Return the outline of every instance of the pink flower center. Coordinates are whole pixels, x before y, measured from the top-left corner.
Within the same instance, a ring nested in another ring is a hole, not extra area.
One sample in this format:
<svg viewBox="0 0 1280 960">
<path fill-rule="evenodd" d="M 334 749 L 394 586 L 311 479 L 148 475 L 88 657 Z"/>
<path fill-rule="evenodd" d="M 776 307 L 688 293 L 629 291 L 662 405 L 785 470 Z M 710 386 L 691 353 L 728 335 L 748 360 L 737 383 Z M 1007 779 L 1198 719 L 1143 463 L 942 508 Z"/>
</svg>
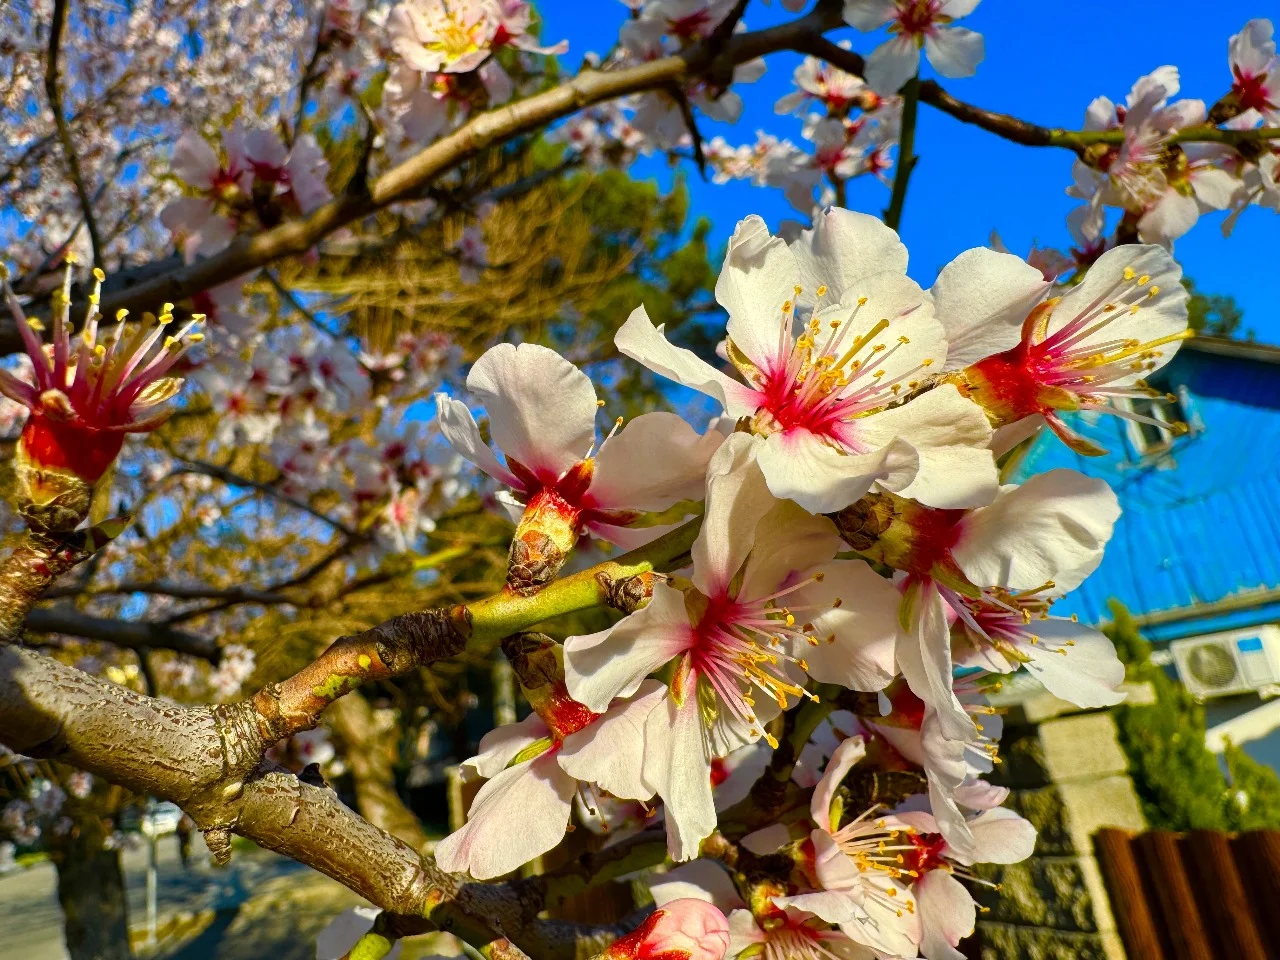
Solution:
<svg viewBox="0 0 1280 960">
<path fill-rule="evenodd" d="M 1235 78 L 1232 89 L 1242 110 L 1253 109 L 1263 112 L 1280 108 L 1280 101 L 1271 99 L 1278 95 L 1276 91 L 1269 89 L 1267 85 L 1268 74 L 1244 74 L 1238 66 L 1233 65 L 1232 69 Z"/>
<path fill-rule="evenodd" d="M 786 663 L 794 664 L 800 671 L 808 671 L 806 660 L 787 654 L 782 648 L 801 642 L 815 645 L 820 641 L 812 636 L 813 624 L 799 621 L 796 615 L 816 610 L 816 606 L 792 607 L 778 605 L 779 600 L 823 578 L 820 573 L 768 595 L 752 599 L 734 598 L 725 593 L 707 600 L 706 608 L 693 630 L 687 663 L 699 679 L 699 698 L 705 721 L 709 726 L 718 718 L 714 692 L 733 715 L 750 727 L 753 735 L 761 735 L 754 708 L 756 691 L 761 691 L 785 710 L 789 698 L 814 697 L 787 676 Z M 774 748 L 777 742 L 766 732 L 764 736 Z"/>
<path fill-rule="evenodd" d="M 858 442 L 855 420 L 860 416 L 890 404 L 906 388 L 916 387 L 924 369 L 934 362 L 929 358 L 901 374 L 889 375 L 885 363 L 911 341 L 902 335 L 892 343 L 879 339 L 890 324 L 888 318 L 873 322 L 862 316 L 868 298 L 861 297 L 848 318 L 823 321 L 818 315 L 809 320 L 798 337 L 794 333 L 794 302 L 783 303 L 776 359 L 766 370 L 758 370 L 747 361 L 737 361 L 740 371 L 758 390 L 759 400 L 753 428 L 757 434 L 803 430 L 825 439 L 837 447 L 855 453 L 867 452 Z M 817 289 L 819 301 L 826 293 L 825 285 Z"/>
<path fill-rule="evenodd" d="M 973 368 L 971 395 L 1002 423 L 1010 423 L 1034 413 L 1048 413 L 1056 409 L 1092 409 L 1156 424 L 1156 420 L 1111 407 L 1107 401 L 1112 397 L 1153 397 L 1161 394 L 1131 382 L 1134 375 L 1157 368 L 1162 354 L 1159 348 L 1192 335 L 1189 330 L 1145 341 L 1129 337 L 1101 338 L 1097 336 L 1115 321 L 1139 313 L 1146 302 L 1160 294 L 1160 287 L 1150 284 L 1150 276 L 1138 276 L 1132 267 L 1124 269 L 1122 278 L 1053 334 L 1047 335 L 1048 322 L 1058 300 L 1047 301 L 1031 312 L 1025 321 L 1020 345 L 979 362 Z"/>
<path fill-rule="evenodd" d="M 944 866 L 946 842 L 942 835 L 937 833 L 917 833 L 909 836 L 909 843 L 912 849 L 904 855 L 904 867 L 920 876 L 927 872 Z"/>
<path fill-rule="evenodd" d="M 922 37 L 933 33 L 937 24 L 949 22 L 949 18 L 940 15 L 941 0 L 899 0 L 894 21 L 889 28 L 891 32 L 910 37 Z"/>
</svg>

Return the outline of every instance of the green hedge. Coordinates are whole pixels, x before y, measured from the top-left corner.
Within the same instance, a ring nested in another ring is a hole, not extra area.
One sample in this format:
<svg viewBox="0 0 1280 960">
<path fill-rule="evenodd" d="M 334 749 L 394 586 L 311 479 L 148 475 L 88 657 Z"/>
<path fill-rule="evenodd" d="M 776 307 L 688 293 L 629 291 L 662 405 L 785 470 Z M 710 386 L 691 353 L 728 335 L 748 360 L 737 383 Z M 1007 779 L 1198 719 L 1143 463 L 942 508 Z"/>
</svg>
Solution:
<svg viewBox="0 0 1280 960">
<path fill-rule="evenodd" d="M 1231 745 L 1225 752 L 1226 774 L 1217 756 L 1205 747 L 1205 712 L 1183 685 L 1150 661 L 1151 646 L 1141 635 L 1126 608 L 1112 600 L 1113 621 L 1105 630 L 1126 665 L 1130 681 L 1150 683 L 1156 695 L 1153 705 L 1120 706 L 1114 711 L 1121 742 L 1128 756 L 1132 778 L 1151 828 L 1174 830 L 1209 829 L 1232 831 L 1280 827 L 1280 779 L 1273 770 L 1249 758 L 1241 748 Z"/>
</svg>

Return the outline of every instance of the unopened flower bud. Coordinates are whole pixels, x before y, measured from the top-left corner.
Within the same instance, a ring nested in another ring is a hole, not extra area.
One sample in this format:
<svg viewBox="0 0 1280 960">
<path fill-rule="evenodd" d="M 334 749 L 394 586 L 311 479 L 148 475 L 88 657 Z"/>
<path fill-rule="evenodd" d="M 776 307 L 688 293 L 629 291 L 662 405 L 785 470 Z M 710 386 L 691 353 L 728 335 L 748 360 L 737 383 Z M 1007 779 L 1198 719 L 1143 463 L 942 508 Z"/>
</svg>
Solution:
<svg viewBox="0 0 1280 960">
<path fill-rule="evenodd" d="M 709 902 L 700 899 L 686 898 L 668 902 L 656 911 L 636 930 L 614 942 L 604 953 L 611 960 L 722 960 L 729 944 L 729 929 L 727 920 L 721 911 Z"/>
</svg>

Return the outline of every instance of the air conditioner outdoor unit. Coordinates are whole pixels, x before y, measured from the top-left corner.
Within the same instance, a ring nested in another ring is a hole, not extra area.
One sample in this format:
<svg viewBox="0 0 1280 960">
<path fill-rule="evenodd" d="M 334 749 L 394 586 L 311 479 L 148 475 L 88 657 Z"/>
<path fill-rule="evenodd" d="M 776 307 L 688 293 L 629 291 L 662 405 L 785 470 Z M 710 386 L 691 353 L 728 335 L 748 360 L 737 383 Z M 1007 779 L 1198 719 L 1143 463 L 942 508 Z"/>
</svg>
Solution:
<svg viewBox="0 0 1280 960">
<path fill-rule="evenodd" d="M 1280 626 L 1267 625 L 1260 627 L 1173 641 L 1170 646 L 1180 679 L 1191 693 L 1198 697 L 1213 697 L 1245 692 L 1280 683 Z"/>
</svg>

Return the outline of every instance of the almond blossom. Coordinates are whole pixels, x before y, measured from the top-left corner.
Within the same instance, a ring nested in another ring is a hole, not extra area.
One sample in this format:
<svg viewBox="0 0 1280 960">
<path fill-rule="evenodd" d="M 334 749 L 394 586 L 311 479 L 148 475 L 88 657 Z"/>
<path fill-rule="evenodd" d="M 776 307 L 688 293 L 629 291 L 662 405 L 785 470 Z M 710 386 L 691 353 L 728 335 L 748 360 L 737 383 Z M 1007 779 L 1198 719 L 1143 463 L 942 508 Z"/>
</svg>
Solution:
<svg viewBox="0 0 1280 960">
<path fill-rule="evenodd" d="M 1280 59 L 1277 55 L 1272 22 L 1267 19 L 1254 19 L 1247 22 L 1241 32 L 1232 36 L 1228 44 L 1229 61 L 1233 77 L 1231 94 L 1233 109 L 1240 112 L 1251 110 L 1257 111 L 1269 126 L 1280 125 Z"/>
<path fill-rule="evenodd" d="M 909 885 L 911 877 L 902 865 L 904 852 L 911 850 L 907 825 L 889 817 L 876 817 L 873 810 L 848 818 L 837 791 L 846 774 L 865 756 L 866 748 L 862 737 L 851 737 L 837 748 L 812 794 L 810 808 L 814 826 L 810 837 L 814 849 L 813 872 L 820 890 L 773 898 L 776 905 L 807 911 L 839 927 L 850 938 L 880 953 L 897 957 L 916 956 L 921 938 L 920 918 Z"/>
<path fill-rule="evenodd" d="M 1120 206 L 1133 220 L 1138 237 L 1145 242 L 1168 243 L 1188 232 L 1202 212 L 1227 208 L 1240 183 L 1229 169 L 1238 163 L 1235 151 L 1218 145 L 1196 144 L 1184 148 L 1170 143 L 1172 135 L 1182 128 L 1206 122 L 1205 106 L 1201 100 L 1167 101 L 1180 90 L 1178 70 L 1166 65 L 1137 80 L 1123 105 L 1117 105 L 1105 97 L 1097 97 L 1086 110 L 1085 130 L 1124 130 L 1124 142 L 1117 146 L 1101 145 L 1089 148 L 1073 169 L 1074 184 L 1067 193 L 1090 201 L 1084 227 L 1089 236 L 1099 236 L 1104 223 L 1103 205 Z"/>
<path fill-rule="evenodd" d="M 866 62 L 866 80 L 876 92 L 887 95 L 895 93 L 919 71 L 920 51 L 923 47 L 931 65 L 944 77 L 957 78 L 972 76 L 984 56 L 984 41 L 981 35 L 965 28 L 951 26 L 952 22 L 971 13 L 980 0 L 844 0 L 843 15 L 845 22 L 865 32 L 887 25 L 891 38 L 871 53 Z"/>
<path fill-rule="evenodd" d="M 793 113 L 816 102 L 826 108 L 828 116 L 843 116 L 854 106 L 867 110 L 875 109 L 880 97 L 869 89 L 862 78 L 838 68 L 816 57 L 807 56 L 793 73 L 793 81 L 797 90 L 779 99 L 775 105 L 775 112 L 779 114 Z M 842 49 L 851 49 L 848 40 L 839 42 Z"/>
<path fill-rule="evenodd" d="M 1181 283 L 1181 268 L 1162 247 L 1151 245 L 1123 245 L 1101 254 L 1080 283 L 1058 296 L 1039 271 L 1016 257 L 983 248 L 966 251 L 942 269 L 931 293 L 951 346 L 944 370 L 965 396 L 981 404 L 994 426 L 1007 427 L 1039 413 L 1063 441 L 1080 453 L 1094 455 L 1106 452 L 1074 431 L 1060 413 L 1088 409 L 1146 422 L 1151 419 L 1113 405 L 1113 398 L 1162 396 L 1145 385 L 1142 379 L 1171 360 L 1182 340 L 1192 335 L 1187 324 L 1187 293 Z"/>
<path fill-rule="evenodd" d="M 700 899 L 680 899 L 669 901 L 657 909 L 633 932 L 615 940 L 601 955 L 607 960 L 722 960 L 730 940 L 728 924 L 722 913 L 710 903 Z"/>
<path fill-rule="evenodd" d="M 393 49 L 409 67 L 424 74 L 469 72 L 477 68 L 490 54 L 490 50 L 499 25 L 492 15 L 493 9 L 488 0 L 404 0 L 392 10 L 387 24 Z"/>
<path fill-rule="evenodd" d="M 762 738 L 775 745 L 763 725 L 806 693 L 802 673 L 861 689 L 877 689 L 892 680 L 893 588 L 861 562 L 832 560 L 840 544 L 830 523 L 772 497 L 752 459 L 751 439 L 736 433 L 726 440 L 708 466 L 706 513 L 692 550 L 693 570 L 688 585 L 655 584 L 650 604 L 600 633 L 569 638 L 564 645 L 568 694 L 591 709 L 600 710 L 615 697 L 631 695 L 649 674 L 675 660 L 674 674 L 646 728 L 645 774 L 665 803 L 669 850 L 674 859 L 690 860 L 717 823 L 711 776 L 715 759 Z M 865 600 L 851 616 L 841 597 L 847 591 Z"/>
<path fill-rule="evenodd" d="M 938 505 L 963 506 L 987 501 L 994 490 L 994 464 L 987 448 L 990 428 L 976 407 L 949 384 L 927 391 L 904 404 L 899 402 L 944 366 L 948 348 L 929 296 L 905 275 L 907 252 L 895 233 L 872 216 L 831 208 L 792 246 L 770 233 L 758 216 L 742 221 L 734 233 L 716 289 L 717 300 L 728 312 L 726 354 L 743 379 L 736 381 L 683 348 L 672 346 L 639 307 L 614 337 L 620 351 L 649 368 L 718 400 L 729 417 L 740 420 L 756 439 L 756 456 L 773 492 L 814 512 L 835 510 L 857 499 L 875 485 Z"/>
<path fill-rule="evenodd" d="M 975 726 L 954 690 L 950 614 L 970 616 L 964 600 L 981 600 L 983 588 L 997 588 L 1011 594 L 1048 588 L 1067 593 L 1097 567 L 1120 511 L 1118 501 L 1106 483 L 1063 468 L 1035 476 L 1020 486 L 1006 485 L 991 505 L 966 512 L 930 509 L 899 498 L 882 497 L 878 503 L 854 505 L 848 513 L 866 512 L 863 524 L 883 528 L 883 532 L 859 551 L 904 572 L 902 618 L 905 630 L 896 647 L 897 662 L 912 691 L 937 713 L 943 735 L 952 740 L 973 741 Z M 1062 644 L 1068 657 L 1074 651 L 1086 662 L 1095 656 L 1094 647 Z"/>
<path fill-rule="evenodd" d="M 642 768 L 645 723 L 652 710 L 659 709 L 666 690 L 656 681 L 647 681 L 597 714 L 574 702 L 563 703 L 545 718 L 536 713 L 517 723 L 492 730 L 481 739 L 479 754 L 462 764 L 463 776 L 488 778 L 473 801 L 464 826 L 436 844 L 434 854 L 442 870 L 468 873 L 477 879 L 490 879 L 508 872 L 555 847 L 564 837 L 580 782 L 594 785 L 618 798 L 644 800 L 655 793 Z"/>
<path fill-rule="evenodd" d="M 510 489 L 510 500 L 524 516 L 512 542 L 510 584 L 532 590 L 554 577 L 583 533 L 628 548 L 650 540 L 663 529 L 643 524 L 646 514 L 664 511 L 683 501 L 701 498 L 706 464 L 724 437 L 713 430 L 701 436 L 679 416 L 663 412 L 644 413 L 619 430 L 620 421 L 596 451 L 595 421 L 599 405 L 590 378 L 550 349 L 532 344 L 498 344 L 476 361 L 467 379 L 467 388 L 482 402 L 490 417 L 490 432 L 505 461 L 501 463 L 483 439 L 467 405 L 442 393 L 436 396 L 439 421 L 445 436 L 461 456 Z"/>
<path fill-rule="evenodd" d="M 178 239 L 188 261 L 215 253 L 226 247 L 247 218 L 272 226 L 282 214 L 307 215 L 332 198 L 326 184 L 328 165 L 324 153 L 310 134 L 301 135 L 290 150 L 271 129 L 247 129 L 237 119 L 222 137 L 223 157 L 196 131 L 187 129 L 175 144 L 171 164 L 172 172 L 194 192 L 171 202 L 160 214 L 161 221 Z"/>
<path fill-rule="evenodd" d="M 975 862 L 1004 864 L 1019 863 L 1032 855 L 1036 840 L 1036 830 L 1028 821 L 1009 809 L 998 807 L 982 811 L 968 821 L 968 830 L 974 840 L 972 855 L 959 854 L 948 842 L 931 813 L 924 811 L 897 811 L 893 818 L 906 826 L 907 850 L 903 853 L 905 871 L 911 878 L 910 890 L 916 901 L 921 928 L 920 955 L 928 960 L 963 960 L 964 955 L 956 949 L 961 939 L 970 935 L 975 928 L 977 911 L 972 894 L 960 879 L 984 884 L 967 869 Z"/>
<path fill-rule="evenodd" d="M 1109 639 L 1101 632 L 1078 622 L 1078 618 L 1050 615 L 1049 608 L 1062 591 L 1056 587 L 1016 591 L 988 589 L 978 601 L 965 598 L 954 612 L 953 653 L 957 665 L 1003 674 L 1013 672 L 1023 666 L 1053 695 L 1087 709 L 1114 706 L 1125 698 L 1118 690 L 1125 677 L 1125 669 Z"/>
<path fill-rule="evenodd" d="M 980 778 L 993 770 L 1003 729 L 1003 716 L 988 703 L 987 690 L 999 687 L 969 676 L 952 682 L 957 701 L 971 719 L 972 729 L 964 739 L 949 739 L 944 732 L 939 712 L 914 694 L 906 682 L 899 679 L 882 693 L 882 716 L 875 718 L 860 717 L 853 725 L 847 721 L 838 729 L 863 737 L 876 764 L 892 770 L 905 764 L 923 769 L 927 784 L 927 797 L 939 829 L 953 850 L 966 857 L 976 858 L 975 845 L 966 810 L 984 810 L 1002 804 L 1007 797 L 1009 788 L 992 786 Z"/>
<path fill-rule="evenodd" d="M 162 405 L 178 393 L 184 380 L 168 375 L 192 344 L 202 339 L 199 315 L 175 330 L 169 326 L 173 321 L 172 304 L 165 304 L 158 318 L 148 314 L 141 322 L 126 322 L 127 311 L 119 311 L 111 333 L 100 335 L 98 306 L 104 274 L 97 268 L 82 331 L 73 337 L 69 316 L 71 300 L 71 265 L 54 299 L 51 341 L 46 347 L 38 332 L 44 327 L 36 318 L 27 319 L 0 266 L 0 287 L 32 365 L 32 384 L 0 368 L 0 393 L 31 410 L 16 449 L 18 472 L 27 509 L 59 525 L 68 520 L 57 510 L 70 485 L 78 490 L 96 483 L 119 455 L 127 433 L 147 433 L 159 427 L 172 412 Z"/>
</svg>

